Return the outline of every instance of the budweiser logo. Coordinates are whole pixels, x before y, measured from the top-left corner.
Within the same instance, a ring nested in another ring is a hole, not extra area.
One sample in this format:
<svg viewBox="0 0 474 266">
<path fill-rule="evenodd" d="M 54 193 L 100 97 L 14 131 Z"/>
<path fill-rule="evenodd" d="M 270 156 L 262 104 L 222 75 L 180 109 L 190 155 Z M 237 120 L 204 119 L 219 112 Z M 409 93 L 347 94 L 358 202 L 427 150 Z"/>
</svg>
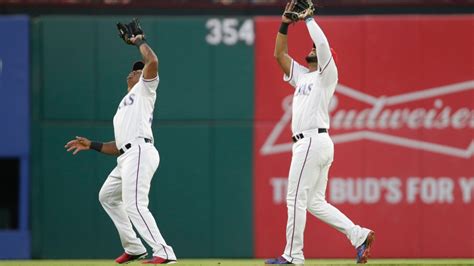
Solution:
<svg viewBox="0 0 474 266">
<path fill-rule="evenodd" d="M 417 130 L 421 129 L 434 130 L 452 129 L 459 130 L 474 130 L 474 111 L 471 106 L 453 107 L 443 101 L 443 97 L 452 94 L 474 90 L 474 80 L 392 96 L 386 96 L 374 97 L 343 85 L 339 84 L 330 106 L 331 118 L 331 130 L 343 132 L 331 135 L 335 144 L 347 143 L 364 139 L 413 149 L 417 149 L 445 155 L 469 159 L 474 153 L 474 139 L 471 139 L 465 148 L 451 146 L 413 138 L 397 136 L 386 132 L 402 129 Z M 286 152 L 291 151 L 292 143 L 277 143 L 278 139 L 291 120 L 291 110 L 292 94 L 283 99 L 283 115 L 267 138 L 260 151 L 264 155 Z M 367 108 L 357 109 L 343 109 L 339 103 L 339 95 L 343 95 L 367 105 Z M 408 107 L 411 102 L 433 99 L 429 108 L 416 106 L 412 108 Z"/>
</svg>

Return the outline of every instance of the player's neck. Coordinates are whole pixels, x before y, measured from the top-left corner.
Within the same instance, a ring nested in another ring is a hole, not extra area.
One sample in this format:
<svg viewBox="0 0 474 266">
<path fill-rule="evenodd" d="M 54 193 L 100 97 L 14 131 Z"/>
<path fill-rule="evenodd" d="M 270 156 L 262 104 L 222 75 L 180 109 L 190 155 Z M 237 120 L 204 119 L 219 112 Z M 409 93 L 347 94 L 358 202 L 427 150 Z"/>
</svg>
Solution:
<svg viewBox="0 0 474 266">
<path fill-rule="evenodd" d="M 316 63 L 314 64 L 308 64 L 309 73 L 310 72 L 312 72 L 317 71 L 318 67 L 318 64 Z"/>
</svg>

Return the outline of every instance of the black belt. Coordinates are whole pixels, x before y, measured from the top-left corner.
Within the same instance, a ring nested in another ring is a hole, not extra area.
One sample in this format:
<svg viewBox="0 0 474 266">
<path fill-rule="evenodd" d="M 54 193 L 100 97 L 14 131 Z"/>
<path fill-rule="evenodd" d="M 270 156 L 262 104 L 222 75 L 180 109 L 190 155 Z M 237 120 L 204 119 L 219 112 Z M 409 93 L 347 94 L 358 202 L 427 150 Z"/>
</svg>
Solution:
<svg viewBox="0 0 474 266">
<path fill-rule="evenodd" d="M 132 144 L 131 143 L 127 143 L 125 146 L 126 150 L 129 150 L 132 146 Z M 152 143 L 152 140 L 147 138 L 144 138 L 145 143 Z M 121 155 L 122 154 L 126 152 L 124 151 L 122 147 L 119 151 Z"/>
<path fill-rule="evenodd" d="M 298 133 L 300 134 L 297 134 L 293 136 L 292 137 L 293 142 L 295 143 L 299 140 L 303 139 L 305 136 L 304 137 L 303 133 Z M 327 129 L 325 128 L 318 128 L 318 134 L 322 133 L 326 133 L 327 131 Z"/>
</svg>

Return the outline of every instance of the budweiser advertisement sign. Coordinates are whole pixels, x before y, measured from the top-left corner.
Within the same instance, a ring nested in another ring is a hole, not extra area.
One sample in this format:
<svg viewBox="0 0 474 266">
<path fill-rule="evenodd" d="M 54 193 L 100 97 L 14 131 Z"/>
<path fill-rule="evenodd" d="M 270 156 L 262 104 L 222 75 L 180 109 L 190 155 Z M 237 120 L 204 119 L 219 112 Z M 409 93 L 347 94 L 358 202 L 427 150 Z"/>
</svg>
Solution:
<svg viewBox="0 0 474 266">
<path fill-rule="evenodd" d="M 330 171 L 326 196 L 328 201 L 338 208 L 357 224 L 373 229 L 377 236 L 373 252 L 373 257 L 474 257 L 474 48 L 472 29 L 474 19 L 470 16 L 392 16 L 388 17 L 326 17 L 318 20 L 338 56 L 339 84 L 330 106 L 331 125 L 330 134 L 335 144 L 335 160 Z M 281 255 L 285 244 L 287 179 L 291 157 L 291 109 L 293 88 L 282 81 L 282 73 L 273 57 L 274 40 L 279 24 L 279 18 L 257 18 L 256 23 L 256 119 L 254 149 L 255 253 L 258 258 Z M 354 257 L 354 249 L 344 235 L 308 214 L 304 252 L 307 257 L 322 258 Z M 312 45 L 305 26 L 303 22 L 289 29 L 289 54 L 302 64 Z"/>
</svg>

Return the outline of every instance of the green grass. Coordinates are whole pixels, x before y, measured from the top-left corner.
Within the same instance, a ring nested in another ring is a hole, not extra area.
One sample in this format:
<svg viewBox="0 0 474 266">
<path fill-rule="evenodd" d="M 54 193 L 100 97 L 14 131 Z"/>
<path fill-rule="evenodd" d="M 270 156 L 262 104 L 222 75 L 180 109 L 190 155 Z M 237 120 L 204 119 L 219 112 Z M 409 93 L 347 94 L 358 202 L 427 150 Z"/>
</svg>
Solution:
<svg viewBox="0 0 474 266">
<path fill-rule="evenodd" d="M 111 260 L 23 260 L 14 260 L 4 261 L 0 260 L 0 266 L 83 266 L 100 266 L 117 265 Z M 368 265 L 440 265 L 474 265 L 474 259 L 370 259 Z M 200 266 L 245 266 L 264 265 L 262 259 L 251 259 L 247 260 L 237 259 L 183 259 L 178 261 L 177 266 L 181 265 Z M 354 260 L 340 259 L 319 259 L 315 260 L 306 260 L 306 266 L 317 265 L 353 265 L 355 264 Z M 127 265 L 141 265 L 138 261 Z"/>
</svg>

